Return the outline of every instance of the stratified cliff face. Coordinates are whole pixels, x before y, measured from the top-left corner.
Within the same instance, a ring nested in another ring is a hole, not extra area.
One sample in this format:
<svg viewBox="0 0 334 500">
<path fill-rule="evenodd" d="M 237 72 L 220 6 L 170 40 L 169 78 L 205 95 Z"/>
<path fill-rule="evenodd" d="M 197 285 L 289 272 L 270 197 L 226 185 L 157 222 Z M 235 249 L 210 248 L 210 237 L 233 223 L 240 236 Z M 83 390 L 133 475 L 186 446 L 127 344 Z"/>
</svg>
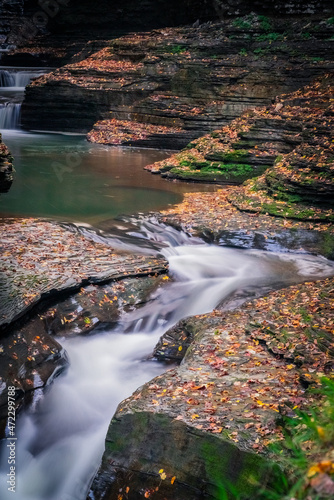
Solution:
<svg viewBox="0 0 334 500">
<path fill-rule="evenodd" d="M 0 193 L 7 192 L 12 184 L 13 178 L 12 171 L 13 173 L 13 168 L 12 161 L 13 159 L 7 147 L 2 142 L 1 133 L 0 136 Z"/>
<path fill-rule="evenodd" d="M 168 147 L 174 149 L 185 146 L 192 139 L 224 125 L 250 107 L 269 104 L 276 95 L 296 90 L 325 71 L 333 68 L 333 47 L 334 23 L 320 18 L 307 22 L 304 18 L 274 19 L 252 14 L 242 18 L 181 28 L 168 28 L 142 33 L 133 33 L 110 42 L 110 46 L 80 62 L 68 65 L 37 80 L 27 88 L 25 101 L 22 111 L 23 128 L 31 129 L 88 132 L 98 120 L 88 140 L 110 144 L 123 144 L 153 147 Z"/>
<path fill-rule="evenodd" d="M 23 14 L 24 10 L 24 0 L 2 0 L 0 4 L 0 42 L 5 41 L 13 26 Z"/>
<path fill-rule="evenodd" d="M 334 172 L 333 162 L 334 154 L 333 136 L 334 110 L 333 102 L 334 88 L 334 72 L 331 72 L 311 84 L 293 93 L 283 96 L 270 106 L 247 112 L 226 126 L 194 141 L 180 152 L 167 159 L 145 167 L 154 173 L 160 173 L 163 177 L 197 181 L 217 182 L 230 184 L 239 183 L 250 177 L 263 176 L 243 186 L 237 196 L 233 195 L 229 196 L 238 207 L 257 212 L 262 211 L 277 215 L 298 217 L 298 202 L 323 207 L 312 214 L 308 208 L 306 218 L 310 216 L 324 220 L 333 220 L 332 211 L 334 200 L 333 176 Z M 301 211 L 300 218 L 305 218 L 305 208 Z M 288 209 L 291 203 L 297 210 Z M 262 210 L 260 204 L 266 202 Z M 266 197 L 272 198 L 269 203 Z"/>
</svg>

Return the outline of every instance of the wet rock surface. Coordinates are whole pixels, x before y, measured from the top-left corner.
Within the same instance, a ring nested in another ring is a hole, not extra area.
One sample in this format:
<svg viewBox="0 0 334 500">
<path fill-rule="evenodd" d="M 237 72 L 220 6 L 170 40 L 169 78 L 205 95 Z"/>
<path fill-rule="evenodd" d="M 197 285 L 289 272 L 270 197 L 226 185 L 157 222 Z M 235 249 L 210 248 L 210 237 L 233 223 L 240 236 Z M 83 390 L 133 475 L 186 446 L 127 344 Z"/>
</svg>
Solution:
<svg viewBox="0 0 334 500">
<path fill-rule="evenodd" d="M 0 357 L 1 361 L 0 376 L 0 417 L 1 435 L 3 435 L 8 415 L 7 402 L 8 387 L 15 387 L 16 405 L 16 413 L 27 405 L 33 411 L 38 400 L 43 397 L 45 388 L 69 365 L 66 353 L 57 340 L 66 337 L 71 337 L 79 335 L 91 335 L 114 328 L 125 312 L 129 312 L 147 303 L 151 294 L 161 283 L 161 277 L 148 277 L 125 279 L 106 285 L 90 285 L 80 290 L 80 292 L 61 302 L 41 314 L 35 316 L 23 326 L 12 333 L 1 337 L 0 344 Z"/>
<path fill-rule="evenodd" d="M 0 342 L 0 434 L 4 436 L 8 413 L 8 387 L 15 387 L 15 403 L 17 412 L 27 405 L 32 412 L 39 399 L 43 397 L 45 387 L 69 365 L 65 351 L 53 336 L 64 337 L 93 334 L 114 327 L 124 314 L 147 303 L 152 292 L 163 282 L 159 274 L 167 271 L 167 263 L 162 259 L 130 255 L 126 253 L 115 254 L 113 249 L 106 245 L 92 242 L 75 232 L 73 225 L 70 231 L 55 223 L 32 219 L 6 221 L 0 226 L 1 240 L 3 247 L 1 267 L 2 284 L 1 291 L 2 331 Z M 55 305 L 55 299 L 69 297 Z M 53 307 L 47 309 L 47 305 L 52 303 Z"/>
<path fill-rule="evenodd" d="M 15 405 L 17 414 L 23 406 L 28 405 L 33 409 L 38 400 L 42 396 L 44 388 L 69 365 L 65 351 L 57 341 L 47 334 L 39 318 L 35 318 L 28 324 L 10 335 L 2 336 L 0 340 L 0 437 L 4 437 L 5 428 L 8 416 L 8 387 L 15 387 Z"/>
<path fill-rule="evenodd" d="M 36 81 L 27 88 L 25 101 L 22 111 L 22 125 L 29 129 L 50 129 L 50 116 L 52 116 L 52 128 L 56 130 L 87 132 L 98 122 L 89 136 L 90 141 L 112 144 L 180 148 L 196 137 L 222 126 L 238 116 L 247 108 L 269 104 L 276 95 L 295 90 L 326 70 L 333 68 L 332 47 L 329 40 L 333 34 L 333 26 L 319 18 L 312 19 L 311 26 L 305 29 L 305 22 L 294 19 L 266 18 L 253 14 L 247 17 L 180 28 L 166 28 L 145 33 L 134 33 L 111 41 L 110 45 L 82 61 L 67 65 Z"/>
<path fill-rule="evenodd" d="M 0 226 L 2 252 L 0 262 L 1 298 L 0 325 L 4 328 L 27 313 L 40 302 L 58 297 L 63 293 L 71 293 L 90 283 L 101 283 L 126 277 L 144 276 L 158 274 L 165 272 L 168 264 L 162 259 L 151 257 L 131 255 L 127 253 L 116 253 L 109 246 L 87 240 L 81 235 L 70 231 L 54 223 L 32 219 L 12 220 Z"/>
<path fill-rule="evenodd" d="M 196 334 L 203 327 L 198 324 L 196 319 L 192 320 L 189 318 L 181 321 L 171 329 L 168 330 L 160 339 L 154 349 L 153 354 L 159 361 L 168 361 L 181 362 L 187 349 L 191 344 Z"/>
<path fill-rule="evenodd" d="M 131 311 L 147 303 L 151 294 L 162 282 L 162 277 L 145 277 L 130 279 L 125 279 L 106 285 L 90 285 L 81 289 L 79 293 L 58 304 L 41 315 L 46 331 L 53 335 L 69 337 L 76 335 L 83 335 L 92 334 L 115 327 L 117 323 L 121 318 L 123 314 Z"/>
<path fill-rule="evenodd" d="M 332 223 L 310 222 L 271 216 L 265 213 L 252 213 L 239 210 L 235 205 L 231 204 L 229 200 L 239 188 L 230 187 L 226 189 L 220 189 L 215 193 L 192 193 L 186 194 L 183 203 L 161 213 L 159 217 L 160 221 L 187 232 L 195 236 L 199 236 L 209 243 L 213 243 L 225 246 L 259 249 L 273 251 L 303 251 L 322 255 L 333 260 L 334 250 L 334 236 Z"/>
<path fill-rule="evenodd" d="M 0 135 L 0 193 L 4 193 L 9 190 L 13 181 L 13 165 L 12 163 L 13 159 L 11 154 L 6 146 L 2 141 L 1 134 Z"/>
<path fill-rule="evenodd" d="M 146 384 L 120 404 L 111 422 L 106 439 L 106 447 L 101 466 L 94 480 L 89 498 L 115 498 L 116 491 L 127 494 L 129 499 L 146 498 L 202 498 L 206 495 L 210 498 L 220 498 L 222 491 L 227 491 L 231 483 L 248 497 L 257 498 L 260 493 L 265 470 L 269 484 L 268 468 L 279 458 L 272 454 L 270 444 L 281 437 L 281 415 L 290 414 L 297 408 L 305 408 L 317 399 L 316 395 L 307 391 L 305 387 L 316 385 L 323 374 L 328 374 L 333 364 L 333 353 L 326 341 L 319 344 L 319 339 L 332 337 L 332 300 L 328 291 L 332 291 L 333 278 L 322 281 L 299 285 L 271 293 L 266 297 L 245 304 L 239 309 L 223 313 L 217 312 L 184 320 L 165 335 L 175 337 L 175 331 L 190 329 L 196 324 L 196 334 L 180 366 L 169 371 Z M 320 314 L 326 308 L 327 316 Z"/>
</svg>

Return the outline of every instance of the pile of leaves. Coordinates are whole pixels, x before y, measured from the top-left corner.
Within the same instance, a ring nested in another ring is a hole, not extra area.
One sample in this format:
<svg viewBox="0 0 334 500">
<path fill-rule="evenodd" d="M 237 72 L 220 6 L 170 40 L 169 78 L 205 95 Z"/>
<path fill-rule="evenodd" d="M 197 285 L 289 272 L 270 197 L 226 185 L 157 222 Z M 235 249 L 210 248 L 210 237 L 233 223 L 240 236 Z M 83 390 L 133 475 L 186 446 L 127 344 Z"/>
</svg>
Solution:
<svg viewBox="0 0 334 500">
<path fill-rule="evenodd" d="M 167 263 L 160 259 L 119 253 L 109 246 L 89 240 L 74 230 L 71 230 L 55 223 L 34 219 L 17 219 L 5 221 L 0 227 L 0 265 L 1 269 L 0 274 L 1 287 L 0 292 L 0 325 L 7 325 L 28 311 L 42 300 L 50 295 L 77 289 L 92 282 L 96 283 L 119 278 L 140 275 L 154 274 L 166 269 Z"/>
<path fill-rule="evenodd" d="M 149 124 L 131 121 L 125 121 L 114 119 L 107 120 L 103 120 L 96 123 L 93 130 L 88 134 L 87 139 L 91 142 L 114 145 L 124 145 L 147 139 L 153 135 L 177 134 L 182 131 L 180 128 Z"/>
</svg>

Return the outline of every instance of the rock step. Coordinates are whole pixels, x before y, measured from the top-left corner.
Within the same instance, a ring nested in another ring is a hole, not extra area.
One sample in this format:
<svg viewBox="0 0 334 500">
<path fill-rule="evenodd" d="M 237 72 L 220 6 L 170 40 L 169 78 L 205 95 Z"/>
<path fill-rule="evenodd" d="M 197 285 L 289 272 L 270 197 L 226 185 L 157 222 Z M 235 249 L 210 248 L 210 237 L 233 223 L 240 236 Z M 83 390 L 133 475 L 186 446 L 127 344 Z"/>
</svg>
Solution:
<svg viewBox="0 0 334 500">
<path fill-rule="evenodd" d="M 13 159 L 8 149 L 2 141 L 1 133 L 0 136 L 0 193 L 4 193 L 9 190 L 13 181 L 13 165 L 12 163 Z"/>
<path fill-rule="evenodd" d="M 144 33 L 133 33 L 112 41 L 110 46 L 77 63 L 70 64 L 51 74 L 36 81 L 27 88 L 26 99 L 22 109 L 22 123 L 24 128 L 48 130 L 52 127 L 57 130 L 88 132 L 98 120 L 114 118 L 120 120 L 147 124 L 182 127 L 187 133 L 187 138 L 191 140 L 224 125 L 239 116 L 247 108 L 269 104 L 275 95 L 289 92 L 308 83 L 312 78 L 333 67 L 331 44 L 329 39 L 334 33 L 334 27 L 330 25 L 323 26 L 328 38 L 317 37 L 321 30 L 314 29 L 320 21 L 313 20 L 310 27 L 309 40 L 302 36 L 305 23 L 298 21 L 270 19 L 271 31 L 263 28 L 259 19 L 254 15 L 242 30 L 231 20 L 205 24 L 198 27 L 167 28 Z M 153 136 L 144 146 L 156 146 L 157 140 Z M 170 146 L 170 139 L 166 136 L 166 147 Z M 315 56 L 318 45 L 321 55 Z M 179 140 L 177 147 L 185 144 Z M 164 146 L 159 138 L 159 146 Z"/>
</svg>

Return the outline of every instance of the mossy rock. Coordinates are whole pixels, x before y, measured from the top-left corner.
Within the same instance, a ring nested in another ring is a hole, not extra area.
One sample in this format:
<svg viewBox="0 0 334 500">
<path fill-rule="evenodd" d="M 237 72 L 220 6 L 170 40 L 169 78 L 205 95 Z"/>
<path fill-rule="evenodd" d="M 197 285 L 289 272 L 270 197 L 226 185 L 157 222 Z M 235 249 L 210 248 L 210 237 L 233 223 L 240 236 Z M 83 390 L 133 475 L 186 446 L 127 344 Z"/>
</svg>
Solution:
<svg viewBox="0 0 334 500">
<path fill-rule="evenodd" d="M 179 178 L 185 180 L 191 180 L 195 181 L 240 184 L 250 178 L 255 177 L 263 173 L 263 169 L 244 164 L 224 164 L 209 162 L 200 162 L 196 163 L 193 163 L 191 169 L 187 169 L 175 167 L 168 172 L 161 175 L 173 178 Z"/>
<path fill-rule="evenodd" d="M 101 466 L 93 482 L 90 494 L 97 499 L 113 500 L 119 497 L 119 491 L 128 491 L 130 500 L 143 498 L 140 492 L 154 492 L 154 499 L 192 500 L 203 498 L 231 500 L 235 497 L 232 490 L 242 491 L 242 498 L 255 498 L 264 484 L 275 485 L 280 478 L 279 467 L 261 456 L 237 446 L 229 440 L 225 433 L 218 435 L 208 433 L 187 425 L 183 422 L 162 413 L 135 410 L 128 413 L 117 413 L 111 422 L 106 439 L 106 447 Z"/>
<path fill-rule="evenodd" d="M 216 161 L 220 161 L 226 163 L 239 163 L 237 164 L 243 163 L 247 164 L 249 160 L 250 156 L 249 152 L 243 149 L 233 151 L 225 152 L 213 151 L 205 155 L 205 159 L 210 160 Z"/>
<path fill-rule="evenodd" d="M 249 212 L 264 213 L 274 216 L 287 218 L 306 221 L 329 222 L 334 222 L 334 215 L 333 210 L 328 210 L 302 203 L 296 203 L 278 200 L 278 196 L 276 199 L 269 197 L 267 191 L 256 190 L 256 187 L 253 187 L 253 192 L 249 190 L 229 196 L 229 201 L 240 210 Z"/>
</svg>

